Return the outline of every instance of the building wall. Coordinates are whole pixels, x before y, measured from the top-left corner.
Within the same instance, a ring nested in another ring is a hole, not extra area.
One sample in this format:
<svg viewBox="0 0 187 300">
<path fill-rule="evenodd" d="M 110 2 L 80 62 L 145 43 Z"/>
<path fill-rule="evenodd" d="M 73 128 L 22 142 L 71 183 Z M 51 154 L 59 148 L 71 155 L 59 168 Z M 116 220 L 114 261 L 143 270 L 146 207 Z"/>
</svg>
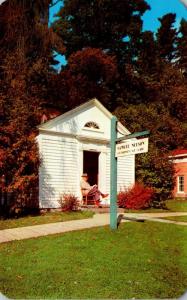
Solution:
<svg viewBox="0 0 187 300">
<path fill-rule="evenodd" d="M 46 135 L 42 134 L 39 138 L 39 144 L 41 160 L 41 164 L 39 172 L 39 204 L 41 208 L 45 208 L 49 207 L 54 208 L 59 207 L 58 201 L 60 197 L 63 193 L 70 193 L 77 194 L 78 184 L 78 177 L 79 175 L 77 171 L 78 169 L 78 145 L 76 140 L 72 138 L 66 138 L 58 136 Z"/>
<path fill-rule="evenodd" d="M 109 144 L 105 144 L 97 142 L 81 141 L 75 138 L 61 136 L 52 134 L 47 134 L 41 133 L 38 138 L 41 160 L 41 164 L 39 174 L 39 202 L 40 208 L 55 208 L 59 207 L 58 200 L 63 193 L 72 193 L 81 199 L 80 182 L 80 178 L 83 171 L 83 150 L 92 151 L 100 152 L 99 159 L 99 189 L 104 193 L 110 193 L 110 149 Z M 122 189 L 130 187 L 134 184 L 135 174 L 135 155 L 130 156 L 118 157 L 118 184 L 117 188 L 119 192 Z M 109 204 L 109 199 L 104 201 L 105 204 Z"/>
<path fill-rule="evenodd" d="M 175 173 L 176 176 L 175 181 L 175 187 L 173 192 L 174 196 L 174 197 L 187 198 L 187 158 L 185 159 L 178 159 L 174 161 Z M 184 192 L 179 192 L 178 188 L 179 182 L 178 184 L 179 176 L 184 176 Z"/>
<path fill-rule="evenodd" d="M 118 192 L 132 186 L 135 182 L 135 155 L 130 155 L 128 156 L 118 157 L 117 166 L 117 190 Z M 107 172 L 107 191 L 109 194 L 110 190 L 110 149 L 108 146 L 107 159 L 107 166 L 106 164 Z"/>
<path fill-rule="evenodd" d="M 117 182 L 118 183 L 117 187 L 118 191 L 123 190 L 125 189 L 123 188 L 128 188 L 132 186 L 135 182 L 135 155 L 131 155 L 127 156 L 124 156 L 118 157 Z"/>
<path fill-rule="evenodd" d="M 58 200 L 63 193 L 72 193 L 81 199 L 80 180 L 83 170 L 83 161 L 84 151 L 98 152 L 99 166 L 98 172 L 99 178 L 99 189 L 104 193 L 110 193 L 110 147 L 109 147 L 111 132 L 111 122 L 112 114 L 103 107 L 98 101 L 93 99 L 82 105 L 60 116 L 41 125 L 39 128 L 40 133 L 38 137 L 39 147 L 41 158 L 39 191 L 40 207 L 59 207 Z M 131 186 L 134 183 L 135 171 L 134 155 L 124 157 L 118 159 L 118 191 L 122 188 Z M 118 137 L 129 133 L 125 127 L 118 123 Z M 93 125 L 95 126 L 87 126 L 89 122 Z"/>
</svg>

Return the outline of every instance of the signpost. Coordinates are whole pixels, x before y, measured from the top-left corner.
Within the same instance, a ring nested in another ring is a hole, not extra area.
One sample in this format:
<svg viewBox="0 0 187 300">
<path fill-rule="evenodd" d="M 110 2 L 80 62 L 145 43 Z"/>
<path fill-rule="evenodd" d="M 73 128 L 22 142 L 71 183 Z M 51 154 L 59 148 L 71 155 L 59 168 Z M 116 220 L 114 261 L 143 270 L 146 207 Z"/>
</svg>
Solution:
<svg viewBox="0 0 187 300">
<path fill-rule="evenodd" d="M 111 229 L 117 229 L 117 157 L 127 155 L 138 154 L 148 152 L 148 138 L 136 139 L 134 138 L 144 137 L 149 135 L 151 133 L 148 131 L 144 131 L 131 134 L 118 138 L 117 137 L 117 124 L 118 120 L 114 115 L 111 120 L 111 157 L 110 180 L 110 198 L 111 196 L 110 203 L 110 225 Z"/>
<path fill-rule="evenodd" d="M 111 162 L 110 181 L 110 225 L 111 229 L 117 229 L 117 159 L 115 156 L 116 149 L 117 131 L 117 119 L 114 115 L 111 120 L 111 159 L 110 157 Z"/>
</svg>

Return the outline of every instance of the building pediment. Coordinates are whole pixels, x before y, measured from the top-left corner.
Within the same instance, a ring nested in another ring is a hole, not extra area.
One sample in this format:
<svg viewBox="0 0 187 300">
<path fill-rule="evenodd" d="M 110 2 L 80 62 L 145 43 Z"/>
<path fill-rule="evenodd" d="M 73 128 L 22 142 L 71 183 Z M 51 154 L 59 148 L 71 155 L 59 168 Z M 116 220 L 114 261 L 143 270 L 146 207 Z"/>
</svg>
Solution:
<svg viewBox="0 0 187 300">
<path fill-rule="evenodd" d="M 110 126 L 112 115 L 97 99 L 93 99 L 89 101 L 47 122 L 38 126 L 40 132 L 45 132 L 58 133 L 61 135 L 70 135 L 75 136 L 80 139 L 91 138 L 95 139 L 108 140 L 110 139 Z M 120 122 L 117 127 L 120 127 L 120 132 L 125 135 L 130 133 Z"/>
</svg>

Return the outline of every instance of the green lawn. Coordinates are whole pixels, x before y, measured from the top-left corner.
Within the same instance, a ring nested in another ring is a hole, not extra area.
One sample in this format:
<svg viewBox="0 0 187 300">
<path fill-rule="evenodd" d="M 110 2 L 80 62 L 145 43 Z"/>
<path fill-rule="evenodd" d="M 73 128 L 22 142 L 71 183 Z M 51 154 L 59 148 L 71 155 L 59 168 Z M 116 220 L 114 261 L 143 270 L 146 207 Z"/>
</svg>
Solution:
<svg viewBox="0 0 187 300">
<path fill-rule="evenodd" d="M 171 216 L 169 217 L 164 217 L 164 219 L 172 220 L 178 222 L 187 222 L 187 216 Z"/>
<path fill-rule="evenodd" d="M 95 298 L 123 299 L 137 298 L 141 299 L 154 298 L 177 298 L 183 294 L 186 288 L 187 276 L 187 228 L 182 226 L 178 226 L 171 224 L 163 224 L 151 222 L 143 223 L 122 223 L 117 231 L 111 231 L 108 226 L 86 230 L 28 240 L 6 243 L 0 245 L 0 285 L 2 293 L 11 298 L 33 299 L 46 298 L 50 299 Z"/>
<path fill-rule="evenodd" d="M 137 212 L 141 213 L 141 212 L 145 213 L 159 212 L 187 212 L 187 200 L 183 200 L 171 199 L 165 202 L 167 209 L 152 208 L 141 210 L 130 210 L 126 209 L 123 211 L 132 213 L 133 212 Z"/>
<path fill-rule="evenodd" d="M 61 222 L 80 219 L 89 218 L 93 216 L 93 213 L 88 211 L 80 212 L 82 211 L 74 212 L 63 212 L 57 211 L 59 212 L 48 212 L 42 215 L 30 216 L 23 217 L 16 219 L 9 219 L 3 220 L 5 219 L 0 219 L 0 230 L 4 229 L 11 228 L 19 227 L 36 225 L 50 223 Z"/>
<path fill-rule="evenodd" d="M 173 199 L 175 200 L 170 200 L 166 201 L 166 205 L 170 211 L 179 212 L 187 212 L 187 200 L 181 200 Z"/>
</svg>

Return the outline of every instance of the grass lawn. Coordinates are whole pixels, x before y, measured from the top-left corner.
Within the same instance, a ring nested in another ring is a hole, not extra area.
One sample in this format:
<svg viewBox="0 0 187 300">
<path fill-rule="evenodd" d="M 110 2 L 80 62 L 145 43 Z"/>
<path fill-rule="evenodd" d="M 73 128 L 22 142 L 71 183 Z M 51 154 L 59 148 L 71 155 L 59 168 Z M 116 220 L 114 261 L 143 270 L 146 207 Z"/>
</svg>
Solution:
<svg viewBox="0 0 187 300">
<path fill-rule="evenodd" d="M 165 202 L 167 209 L 168 210 L 164 209 L 152 208 L 141 210 L 130 210 L 126 209 L 123 211 L 127 212 L 131 212 L 129 213 L 136 212 L 148 213 L 160 212 L 187 212 L 187 200 L 183 200 L 171 199 Z"/>
<path fill-rule="evenodd" d="M 111 231 L 108 226 L 86 230 L 28 240 L 0 244 L 0 282 L 1 292 L 8 297 L 12 298 L 33 299 L 45 298 L 52 299 L 79 298 L 83 299 L 88 298 L 107 298 L 112 299 L 117 298 L 121 299 L 132 298 L 177 298 L 183 294 L 186 288 L 187 276 L 187 228 L 182 226 L 178 226 L 171 224 L 163 224 L 151 222 L 143 223 L 122 223 L 117 231 Z"/>
<path fill-rule="evenodd" d="M 170 211 L 187 212 L 187 200 L 181 200 L 173 199 L 175 200 L 170 200 L 166 201 L 166 205 Z"/>
<path fill-rule="evenodd" d="M 168 217 L 164 217 L 163 219 L 174 220 L 172 221 L 181 222 L 187 222 L 187 216 L 172 216 Z"/>
<path fill-rule="evenodd" d="M 48 212 L 42 215 L 30 216 L 23 217 L 16 219 L 5 219 L 7 220 L 0 219 L 0 230 L 5 229 L 19 227 L 29 226 L 42 224 L 60 222 L 61 222 L 80 219 L 89 218 L 93 216 L 93 213 L 89 211 L 79 212 L 63 212 L 57 211 L 59 212 Z"/>
</svg>

